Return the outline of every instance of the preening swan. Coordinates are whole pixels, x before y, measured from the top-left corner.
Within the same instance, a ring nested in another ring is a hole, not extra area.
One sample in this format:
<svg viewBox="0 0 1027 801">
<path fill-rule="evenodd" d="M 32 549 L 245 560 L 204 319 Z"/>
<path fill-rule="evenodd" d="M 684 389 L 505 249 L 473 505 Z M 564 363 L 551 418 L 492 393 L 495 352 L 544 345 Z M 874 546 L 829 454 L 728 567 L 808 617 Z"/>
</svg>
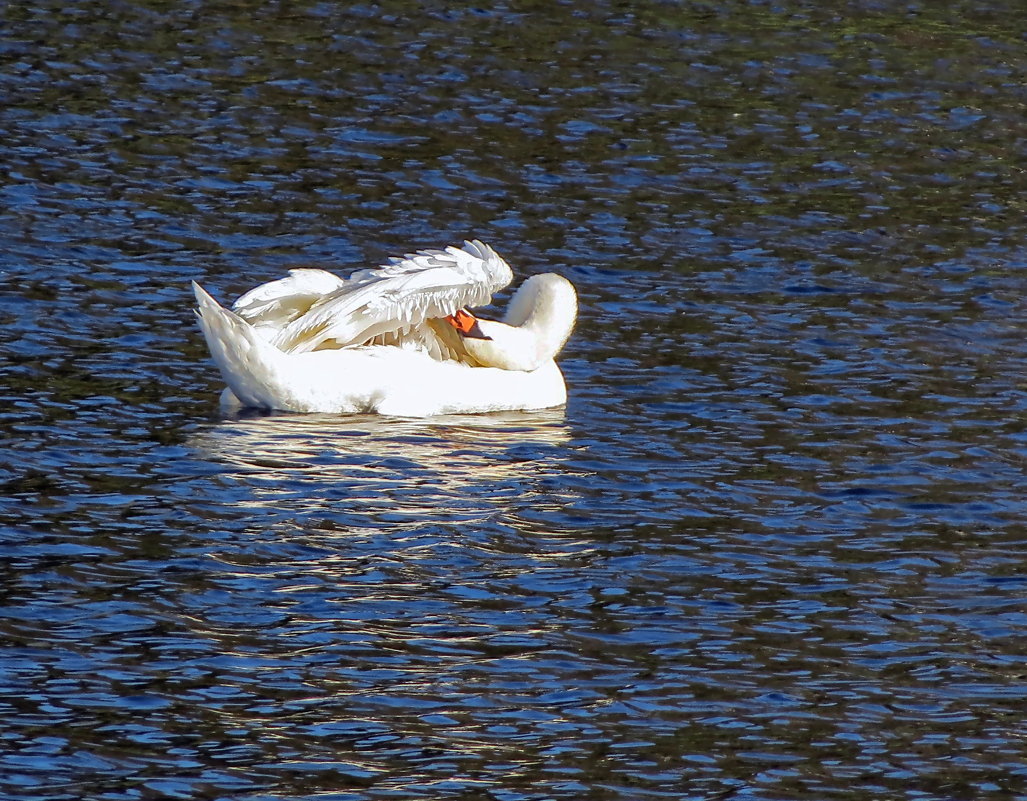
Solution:
<svg viewBox="0 0 1027 801">
<path fill-rule="evenodd" d="M 512 297 L 502 323 L 476 318 L 467 308 L 484 305 L 513 279 L 510 267 L 490 246 L 476 240 L 442 250 L 423 250 L 374 269 L 361 270 L 344 279 L 322 270 L 296 268 L 288 277 L 264 284 L 242 295 L 228 311 L 193 281 L 199 322 L 213 358 L 228 386 L 222 401 L 227 404 L 299 412 L 364 413 L 416 417 L 443 414 L 538 409 L 564 404 L 567 390 L 554 359 L 569 338 L 577 316 L 577 294 L 569 281 L 550 272 L 529 277 Z"/>
</svg>

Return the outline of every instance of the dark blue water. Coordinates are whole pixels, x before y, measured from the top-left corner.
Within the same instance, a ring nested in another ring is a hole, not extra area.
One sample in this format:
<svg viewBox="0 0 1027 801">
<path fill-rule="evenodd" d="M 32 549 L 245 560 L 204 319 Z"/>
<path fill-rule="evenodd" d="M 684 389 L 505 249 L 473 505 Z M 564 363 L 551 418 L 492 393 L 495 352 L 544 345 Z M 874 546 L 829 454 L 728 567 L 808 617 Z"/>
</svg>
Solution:
<svg viewBox="0 0 1027 801">
<path fill-rule="evenodd" d="M 1027 799 L 1023 699 L 1027 693 L 1027 427 L 1024 16 L 1015 3 L 864 5 L 820 10 L 802 3 L 506 4 L 465 10 L 389 0 L 378 4 L 8 3 L 0 35 L 0 793 L 13 801 L 100 799 L 487 799 L 494 801 L 685 799 Z M 229 298 L 294 266 L 347 271 L 417 247 L 445 246 L 473 235 L 493 244 L 521 275 L 555 269 L 579 287 L 583 317 L 562 358 L 571 396 L 565 411 L 427 420 L 281 415 L 223 418 L 216 407 L 220 383 L 191 315 L 190 278 Z"/>
</svg>

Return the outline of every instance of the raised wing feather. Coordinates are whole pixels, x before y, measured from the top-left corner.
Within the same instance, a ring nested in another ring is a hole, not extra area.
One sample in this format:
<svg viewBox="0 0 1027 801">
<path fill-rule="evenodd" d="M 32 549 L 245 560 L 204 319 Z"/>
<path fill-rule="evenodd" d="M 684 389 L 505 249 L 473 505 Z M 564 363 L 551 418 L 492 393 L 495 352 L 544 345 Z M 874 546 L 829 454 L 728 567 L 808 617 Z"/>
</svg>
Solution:
<svg viewBox="0 0 1027 801">
<path fill-rule="evenodd" d="M 286 352 L 302 352 L 316 349 L 330 342 L 333 347 L 362 344 L 376 337 L 400 335 L 409 330 L 424 327 L 428 337 L 427 320 L 452 314 L 461 307 L 487 305 L 493 293 L 509 284 L 512 279 L 511 267 L 491 248 L 478 240 L 464 242 L 463 248 L 449 247 L 444 250 L 423 250 L 374 269 L 358 271 L 336 288 L 312 304 L 306 312 L 288 322 L 274 337 L 273 343 Z"/>
<path fill-rule="evenodd" d="M 339 289 L 345 284 L 345 280 L 325 270 L 301 268 L 290 270 L 287 277 L 266 283 L 242 295 L 232 306 L 233 311 L 263 333 L 265 337 L 272 336 L 291 322 L 310 310 L 311 306 L 326 295 Z"/>
</svg>

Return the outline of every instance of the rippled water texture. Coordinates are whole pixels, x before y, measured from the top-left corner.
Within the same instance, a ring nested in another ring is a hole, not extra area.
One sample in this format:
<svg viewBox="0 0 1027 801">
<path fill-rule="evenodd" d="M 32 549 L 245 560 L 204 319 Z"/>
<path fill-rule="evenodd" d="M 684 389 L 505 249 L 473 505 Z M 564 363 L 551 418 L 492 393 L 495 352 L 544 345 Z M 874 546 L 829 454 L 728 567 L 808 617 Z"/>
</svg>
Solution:
<svg viewBox="0 0 1027 801">
<path fill-rule="evenodd" d="M 1027 17 L 1020 3 L 532 3 L 519 0 L 462 10 L 432 3 L 15 2 L 4 5 L 0 51 L 0 796 L 15 801 L 102 799 L 490 799 L 494 801 L 685 799 L 1027 799 L 1027 526 L 1025 391 Z M 220 417 L 217 378 L 191 314 L 188 281 L 196 278 L 225 300 L 299 265 L 346 271 L 410 249 L 458 242 L 473 235 L 495 244 L 521 275 L 555 269 L 580 288 L 583 318 L 562 359 L 572 396 L 565 411 L 421 421 L 288 415 Z"/>
</svg>

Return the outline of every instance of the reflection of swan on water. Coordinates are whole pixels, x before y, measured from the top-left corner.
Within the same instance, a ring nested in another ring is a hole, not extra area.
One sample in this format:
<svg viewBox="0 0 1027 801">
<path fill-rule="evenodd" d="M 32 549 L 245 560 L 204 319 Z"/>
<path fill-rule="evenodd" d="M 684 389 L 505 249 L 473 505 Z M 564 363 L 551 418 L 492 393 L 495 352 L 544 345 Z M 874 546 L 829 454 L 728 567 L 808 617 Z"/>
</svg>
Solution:
<svg viewBox="0 0 1027 801">
<path fill-rule="evenodd" d="M 350 511 L 393 512 L 419 515 L 428 520 L 466 511 L 472 520 L 483 511 L 494 510 L 505 481 L 512 484 L 504 489 L 516 495 L 531 491 L 531 486 L 564 458 L 552 451 L 569 440 L 562 409 L 540 411 L 436 417 L 426 420 L 385 419 L 374 416 L 347 417 L 279 414 L 228 419 L 193 436 L 191 445 L 217 461 L 230 465 L 229 473 L 254 488 L 254 497 L 246 505 L 293 505 L 300 501 L 305 508 L 337 504 L 344 498 Z"/>
<path fill-rule="evenodd" d="M 365 413 L 414 417 L 447 414 L 549 408 L 566 402 L 564 379 L 554 360 L 571 333 L 578 310 L 574 286 L 556 273 L 530 276 L 513 296 L 503 322 L 476 319 L 466 307 L 484 305 L 513 278 L 509 265 L 488 246 L 476 240 L 458 248 L 422 251 L 376 269 L 358 271 L 345 280 L 322 270 L 293 270 L 288 277 L 262 285 L 240 297 L 229 312 L 194 282 L 200 324 L 212 355 L 230 389 L 226 401 L 251 407 L 302 412 Z"/>
</svg>

